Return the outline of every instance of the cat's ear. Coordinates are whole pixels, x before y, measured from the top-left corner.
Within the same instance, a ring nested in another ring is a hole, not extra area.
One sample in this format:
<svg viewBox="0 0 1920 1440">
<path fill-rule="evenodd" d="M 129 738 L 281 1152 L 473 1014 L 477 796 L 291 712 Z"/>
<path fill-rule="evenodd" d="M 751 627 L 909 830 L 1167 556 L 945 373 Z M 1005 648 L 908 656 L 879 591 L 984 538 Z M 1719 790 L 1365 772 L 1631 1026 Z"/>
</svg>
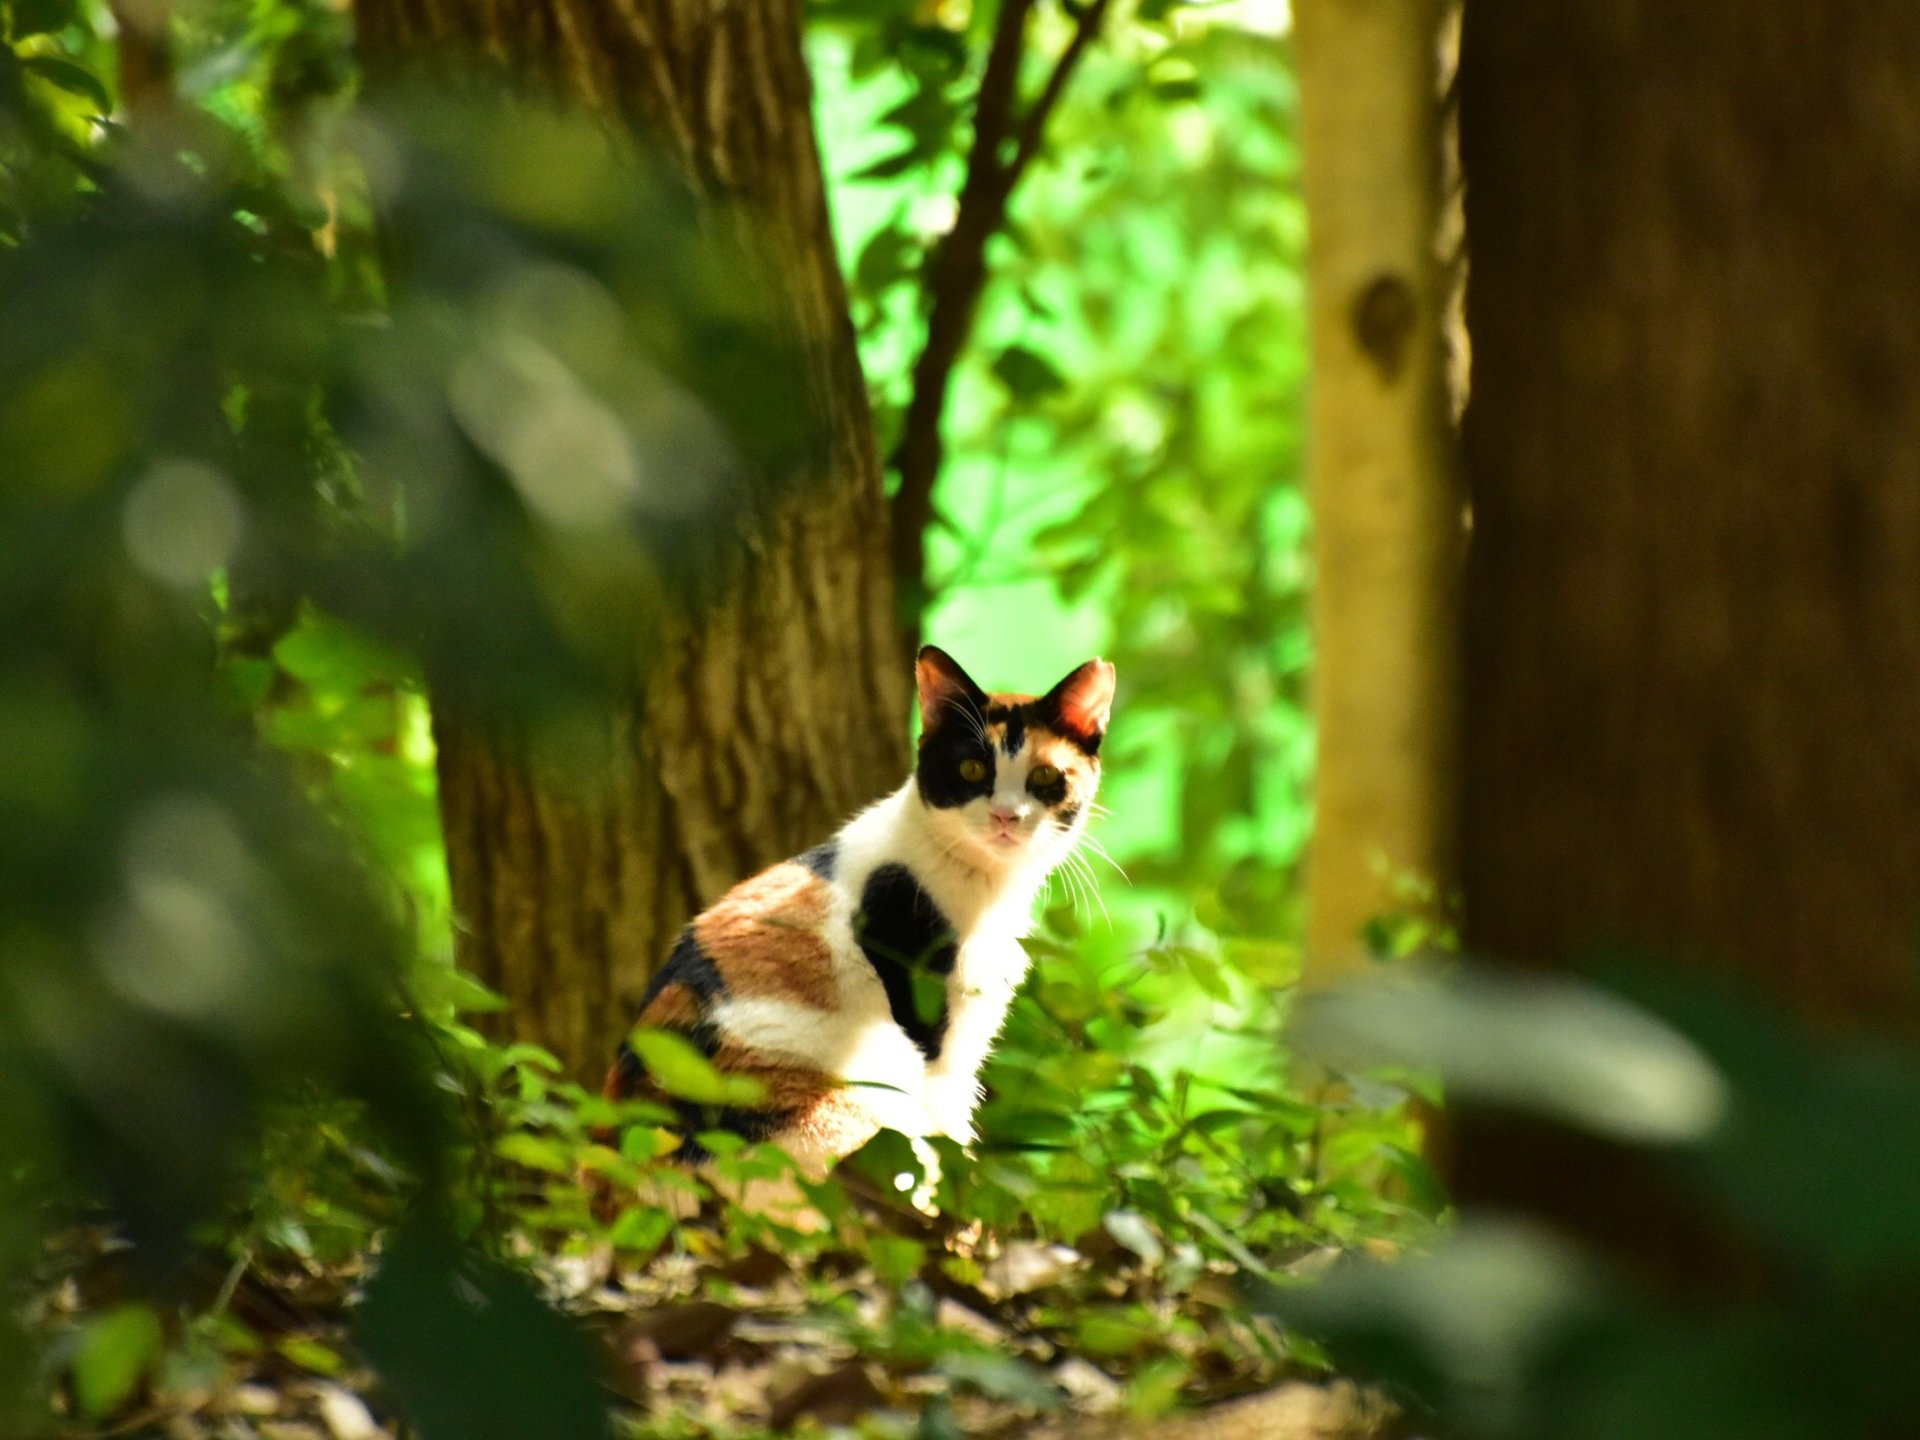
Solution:
<svg viewBox="0 0 1920 1440">
<path fill-rule="evenodd" d="M 983 716 L 988 698 L 952 657 L 936 646 L 924 645 L 919 652 L 916 664 L 916 676 L 923 736 L 937 729 L 946 713 L 956 709 Z"/>
<path fill-rule="evenodd" d="M 1116 675 L 1114 665 L 1096 657 L 1079 666 L 1048 692 L 1041 702 L 1060 729 L 1091 753 L 1096 753 L 1107 728 L 1114 694 Z"/>
</svg>

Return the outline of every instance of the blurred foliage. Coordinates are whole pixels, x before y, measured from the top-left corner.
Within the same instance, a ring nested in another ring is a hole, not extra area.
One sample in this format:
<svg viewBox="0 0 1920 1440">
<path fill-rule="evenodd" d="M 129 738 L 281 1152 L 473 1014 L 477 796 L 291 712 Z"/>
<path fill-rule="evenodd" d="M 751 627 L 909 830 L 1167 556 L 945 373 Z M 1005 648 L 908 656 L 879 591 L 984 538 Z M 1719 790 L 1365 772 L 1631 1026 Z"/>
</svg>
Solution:
<svg viewBox="0 0 1920 1440">
<path fill-rule="evenodd" d="M 1740 1294 L 1651 1297 L 1565 1241 L 1509 1219 L 1472 1217 L 1428 1259 L 1393 1267 L 1354 1266 L 1310 1291 L 1265 1290 L 1262 1308 L 1324 1336 L 1339 1358 L 1396 1387 L 1404 1399 L 1457 1433 L 1498 1439 L 1632 1436 L 1652 1440 L 1893 1436 L 1908 1432 L 1920 1398 L 1909 1356 L 1920 1334 L 1920 1066 L 1909 1046 L 1822 1037 L 1746 995 L 1646 962 L 1610 964 L 1594 985 L 1472 973 L 1454 986 L 1334 998 L 1315 1022 L 1313 1043 L 1351 1063 L 1438 1064 L 1454 1095 L 1554 1120 L 1611 1140 L 1653 1147 L 1667 1178 L 1745 1269 Z"/>
<path fill-rule="evenodd" d="M 1280 1038 L 1293 982 L 1307 765 L 1298 209 L 1286 47 L 1165 2 L 1123 9 L 1055 116 L 1049 151 L 1024 182 L 950 416 L 935 625 L 989 624 L 994 670 L 1044 677 L 1103 645 L 1125 676 L 1108 835 L 1138 883 L 1063 876 L 990 1083 L 977 1157 L 944 1149 L 937 1220 L 900 1204 L 919 1166 L 885 1136 L 839 1181 L 804 1187 L 822 1229 L 727 1198 L 788 1173 L 785 1158 L 704 1137 L 721 1159 L 709 1184 L 672 1167 L 661 1114 L 584 1095 L 536 1048 L 488 1042 L 466 1020 L 501 1002 L 453 966 L 426 697 L 576 738 L 575 708 L 636 677 L 651 617 L 722 580 L 772 483 L 809 467 L 816 429 L 777 378 L 802 364 L 767 334 L 742 266 L 648 160 L 543 109 L 362 102 L 341 11 L 319 0 L 197 0 L 172 16 L 167 102 L 128 118 L 104 4 L 14 0 L 0 57 L 0 790 L 0 1277 L 23 1332 L 0 1346 L 11 1432 L 243 1420 L 262 1388 L 337 1433 L 349 1401 L 382 1427 L 408 1416 L 427 1438 L 597 1434 L 607 1425 L 586 1351 L 550 1304 L 604 1327 L 644 1306 L 758 1309 L 787 1330 L 730 1342 L 736 1370 L 778 1354 L 842 1367 L 830 1399 L 888 1433 L 944 1435 L 1073 1402 L 1151 1411 L 1252 1387 L 1318 1356 L 1246 1307 L 1232 1276 L 1280 1277 L 1328 1249 L 1416 1238 L 1442 1199 L 1415 1146 L 1405 1077 L 1361 1080 L 1308 1104 Z M 848 75 L 820 101 L 863 347 L 887 444 L 916 340 L 921 265 L 950 211 L 987 6 L 817 5 L 815 59 Z M 830 1409 L 768 1386 L 702 1407 L 657 1361 L 674 1347 L 656 1335 L 611 1383 L 650 1434 L 727 1433 Z M 575 1175 L 653 1196 L 603 1222 Z M 1039 6 L 1033 83 L 1069 17 Z"/>
</svg>

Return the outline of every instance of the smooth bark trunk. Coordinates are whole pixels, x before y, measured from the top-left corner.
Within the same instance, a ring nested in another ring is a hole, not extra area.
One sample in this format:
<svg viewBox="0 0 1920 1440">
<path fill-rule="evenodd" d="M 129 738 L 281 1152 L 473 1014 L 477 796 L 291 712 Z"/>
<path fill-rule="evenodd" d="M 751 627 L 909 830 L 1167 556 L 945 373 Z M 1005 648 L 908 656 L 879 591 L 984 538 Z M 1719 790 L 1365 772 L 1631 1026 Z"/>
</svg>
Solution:
<svg viewBox="0 0 1920 1440">
<path fill-rule="evenodd" d="M 1458 581 L 1464 535 L 1445 367 L 1446 269 L 1439 263 L 1441 147 L 1439 91 L 1441 0 L 1302 0 L 1295 12 L 1295 52 L 1301 91 L 1303 174 L 1309 221 L 1311 390 L 1308 469 L 1315 531 L 1313 611 L 1317 750 L 1307 946 L 1310 979 L 1336 978 L 1365 964 L 1367 922 L 1410 907 L 1414 888 L 1443 889 L 1452 881 Z"/>
<path fill-rule="evenodd" d="M 1461 90 L 1475 384 L 1463 431 L 1475 526 L 1466 584 L 1463 873 L 1471 950 L 1556 967 L 1598 944 L 1626 946 L 1664 965 L 1712 967 L 1827 1027 L 1912 1029 L 1920 889 L 1920 271 L 1920 10 L 1902 1 L 1654 4 L 1654 0 L 1473 0 L 1466 8 Z M 1714 1266 L 1714 1247 L 1634 1161 L 1541 1132 L 1476 1122 L 1460 1133 L 1461 1188 L 1467 1199 L 1529 1207 L 1597 1237 L 1681 1288 Z"/>
</svg>

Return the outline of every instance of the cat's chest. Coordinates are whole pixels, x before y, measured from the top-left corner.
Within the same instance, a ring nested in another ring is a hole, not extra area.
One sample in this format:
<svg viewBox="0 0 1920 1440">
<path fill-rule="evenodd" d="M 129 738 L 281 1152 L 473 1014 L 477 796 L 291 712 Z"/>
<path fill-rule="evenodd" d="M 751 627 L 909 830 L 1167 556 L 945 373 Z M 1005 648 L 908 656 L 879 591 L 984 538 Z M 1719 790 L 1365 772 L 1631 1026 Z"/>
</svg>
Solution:
<svg viewBox="0 0 1920 1440">
<path fill-rule="evenodd" d="M 1017 937 L 1009 932 L 976 933 L 959 944 L 955 964 L 947 985 L 950 1007 L 956 1008 L 984 997 L 1010 997 L 1024 978 L 1029 963 L 1027 953 Z"/>
<path fill-rule="evenodd" d="M 1020 938 L 1026 916 L 1016 908 L 977 904 L 970 895 L 944 893 L 910 866 L 892 861 L 874 867 L 849 891 L 848 960 L 859 957 L 842 975 L 876 1012 L 883 1003 L 889 1016 L 931 1063 L 939 1060 L 956 1039 L 963 1050 L 975 1051 L 996 1030 L 1028 966 Z"/>
</svg>

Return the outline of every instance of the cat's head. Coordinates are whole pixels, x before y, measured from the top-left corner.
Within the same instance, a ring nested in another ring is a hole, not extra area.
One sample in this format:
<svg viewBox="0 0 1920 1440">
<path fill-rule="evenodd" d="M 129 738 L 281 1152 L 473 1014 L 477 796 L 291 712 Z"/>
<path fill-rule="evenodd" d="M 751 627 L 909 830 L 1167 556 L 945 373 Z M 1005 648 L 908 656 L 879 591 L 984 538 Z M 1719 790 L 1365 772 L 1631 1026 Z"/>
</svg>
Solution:
<svg viewBox="0 0 1920 1440">
<path fill-rule="evenodd" d="M 1071 848 L 1087 818 L 1100 776 L 1099 750 L 1107 728 L 1115 681 L 1114 666 L 1097 658 L 1080 665 L 1042 696 L 984 692 L 946 652 L 929 645 L 920 650 L 916 670 L 922 726 L 916 769 L 917 792 L 931 815 L 937 838 L 975 866 L 996 871 L 1035 862 L 1057 863 Z"/>
</svg>

